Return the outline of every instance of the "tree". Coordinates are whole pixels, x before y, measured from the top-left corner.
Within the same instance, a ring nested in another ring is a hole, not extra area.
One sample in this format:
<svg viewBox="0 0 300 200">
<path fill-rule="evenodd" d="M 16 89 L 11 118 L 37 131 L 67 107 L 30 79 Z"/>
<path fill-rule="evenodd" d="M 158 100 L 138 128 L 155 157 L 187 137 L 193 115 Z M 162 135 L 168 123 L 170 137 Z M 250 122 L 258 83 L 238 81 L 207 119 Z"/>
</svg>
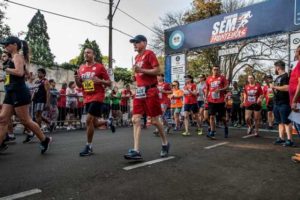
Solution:
<svg viewBox="0 0 300 200">
<path fill-rule="evenodd" d="M 6 9 L 6 4 L 2 2 L 0 2 L 0 38 L 5 38 L 10 35 L 11 35 L 10 28 L 8 25 L 4 23 L 4 19 L 6 19 L 4 10 Z M 1 50 L 0 48 L 0 53 L 2 53 Z"/>
<path fill-rule="evenodd" d="M 77 63 L 75 64 L 80 65 L 85 62 L 84 59 L 84 51 L 86 48 L 90 48 L 94 50 L 95 56 L 95 61 L 102 63 L 102 59 L 103 57 L 100 50 L 99 46 L 95 40 L 91 41 L 88 39 L 86 39 L 84 43 L 85 44 L 80 45 L 81 52 L 80 53 L 78 57 Z"/>
<path fill-rule="evenodd" d="M 47 24 L 45 20 L 44 15 L 39 11 L 37 11 L 37 12 L 31 20 L 29 24 L 28 25 L 28 31 L 26 36 L 25 39 L 28 43 L 31 50 L 32 57 L 31 58 L 32 63 L 33 63 L 44 66 L 45 67 L 50 67 L 54 64 L 54 60 L 55 56 L 51 53 L 51 50 L 49 46 L 49 42 L 50 38 L 47 32 Z"/>
<path fill-rule="evenodd" d="M 126 86 L 126 84 L 131 84 L 132 82 L 132 71 L 131 71 L 126 68 L 116 67 L 114 70 L 114 77 L 116 82 L 123 81 L 123 82 Z"/>
</svg>

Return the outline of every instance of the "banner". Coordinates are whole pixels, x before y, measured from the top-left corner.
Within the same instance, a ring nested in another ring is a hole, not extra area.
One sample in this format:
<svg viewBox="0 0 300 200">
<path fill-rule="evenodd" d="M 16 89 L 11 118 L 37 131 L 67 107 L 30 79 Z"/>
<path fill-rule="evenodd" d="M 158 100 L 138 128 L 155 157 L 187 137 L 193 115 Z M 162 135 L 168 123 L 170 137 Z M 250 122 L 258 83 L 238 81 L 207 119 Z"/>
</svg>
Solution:
<svg viewBox="0 0 300 200">
<path fill-rule="evenodd" d="M 186 68 L 186 55 L 184 54 L 179 54 L 177 55 L 172 55 L 171 58 L 171 82 L 175 81 L 176 80 L 180 83 L 180 87 L 183 87 L 185 83 L 185 79 L 184 79 Z"/>
<path fill-rule="evenodd" d="M 300 0 L 270 0 L 265 2 L 239 9 L 233 12 L 219 15 L 203 20 L 185 25 L 172 28 L 165 31 L 165 47 L 167 55 L 183 52 L 183 51 L 206 47 L 214 45 L 218 45 L 223 43 L 268 35 L 277 33 L 281 33 L 299 30 L 300 28 Z"/>
</svg>

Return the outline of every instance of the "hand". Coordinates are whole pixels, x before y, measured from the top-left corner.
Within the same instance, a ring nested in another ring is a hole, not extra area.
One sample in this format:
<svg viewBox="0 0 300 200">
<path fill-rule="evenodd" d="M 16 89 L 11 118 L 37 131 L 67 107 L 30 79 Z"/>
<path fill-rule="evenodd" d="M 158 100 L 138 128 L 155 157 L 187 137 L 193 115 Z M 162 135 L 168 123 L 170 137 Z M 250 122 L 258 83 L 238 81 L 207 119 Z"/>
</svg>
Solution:
<svg viewBox="0 0 300 200">
<path fill-rule="evenodd" d="M 97 76 L 94 76 L 94 78 L 93 76 L 91 80 L 95 83 L 97 83 L 101 82 L 101 78 L 100 80 Z"/>
<path fill-rule="evenodd" d="M 220 92 L 220 89 L 217 89 L 213 92 L 218 93 Z"/>
<path fill-rule="evenodd" d="M 297 103 L 293 102 L 291 105 L 291 109 L 295 112 L 299 112 L 299 109 L 297 107 Z"/>
</svg>

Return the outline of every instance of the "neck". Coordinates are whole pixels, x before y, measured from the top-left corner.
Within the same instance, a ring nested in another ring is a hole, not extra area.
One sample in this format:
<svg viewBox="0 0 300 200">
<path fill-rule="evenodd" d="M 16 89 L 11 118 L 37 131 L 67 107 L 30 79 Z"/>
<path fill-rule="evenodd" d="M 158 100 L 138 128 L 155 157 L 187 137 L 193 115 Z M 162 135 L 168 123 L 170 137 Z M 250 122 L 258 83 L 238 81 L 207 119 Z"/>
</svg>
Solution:
<svg viewBox="0 0 300 200">
<path fill-rule="evenodd" d="M 252 85 L 255 85 L 255 82 L 251 83 L 248 84 Z"/>
<path fill-rule="evenodd" d="M 286 72 L 282 70 L 279 70 L 278 73 L 280 75 L 284 74 Z"/>
<path fill-rule="evenodd" d="M 138 51 L 139 56 L 140 55 L 144 53 L 146 49 L 142 49 Z"/>
<path fill-rule="evenodd" d="M 95 61 L 93 60 L 89 61 L 86 61 L 86 64 L 89 66 L 93 65 L 94 63 L 95 65 Z"/>
</svg>

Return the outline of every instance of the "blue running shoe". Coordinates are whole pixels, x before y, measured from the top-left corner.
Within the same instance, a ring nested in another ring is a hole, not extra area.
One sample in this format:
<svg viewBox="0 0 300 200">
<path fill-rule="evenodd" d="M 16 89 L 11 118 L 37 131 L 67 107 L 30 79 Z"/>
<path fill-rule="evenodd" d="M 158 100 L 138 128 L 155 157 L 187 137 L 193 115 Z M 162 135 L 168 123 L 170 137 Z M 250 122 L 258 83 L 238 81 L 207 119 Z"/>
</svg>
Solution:
<svg viewBox="0 0 300 200">
<path fill-rule="evenodd" d="M 274 145 L 283 145 L 285 142 L 285 140 L 284 140 L 279 137 L 278 137 L 274 143 Z"/>
<path fill-rule="evenodd" d="M 93 149 L 88 145 L 87 144 L 84 148 L 79 154 L 81 157 L 85 156 L 89 156 L 93 154 Z"/>
<path fill-rule="evenodd" d="M 168 141 L 167 145 L 162 145 L 162 148 L 160 154 L 161 157 L 168 157 L 170 147 L 170 143 Z"/>
<path fill-rule="evenodd" d="M 210 131 L 207 135 L 207 137 L 213 140 L 215 139 L 215 131 Z"/>
<path fill-rule="evenodd" d="M 133 149 L 129 149 L 128 153 L 124 155 L 124 158 L 127 160 L 142 160 L 142 156 L 141 156 L 140 152 L 137 151 Z"/>
<path fill-rule="evenodd" d="M 286 140 L 284 144 L 282 145 L 285 147 L 295 147 L 294 142 L 290 140 Z"/>
<path fill-rule="evenodd" d="M 228 138 L 228 127 L 225 127 L 224 134 L 224 138 Z"/>
</svg>

